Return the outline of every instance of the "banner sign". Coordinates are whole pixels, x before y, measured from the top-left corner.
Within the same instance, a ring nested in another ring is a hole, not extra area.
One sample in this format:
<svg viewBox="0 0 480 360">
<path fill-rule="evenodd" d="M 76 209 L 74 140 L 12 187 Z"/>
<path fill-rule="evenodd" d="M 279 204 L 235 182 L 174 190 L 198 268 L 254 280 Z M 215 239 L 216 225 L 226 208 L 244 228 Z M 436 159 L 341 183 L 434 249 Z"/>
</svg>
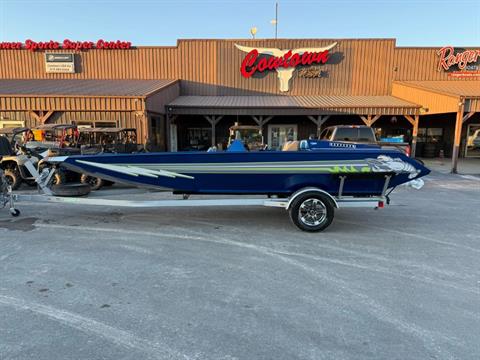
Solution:
<svg viewBox="0 0 480 360">
<path fill-rule="evenodd" d="M 131 42 L 118 40 L 114 41 L 106 41 L 102 39 L 95 41 L 97 42 L 89 41 L 73 41 L 66 39 L 61 42 L 51 40 L 47 42 L 37 42 L 29 39 L 24 42 L 0 42 L 0 50 L 20 50 L 25 49 L 34 52 L 34 51 L 51 50 L 81 50 L 100 49 L 104 50 L 121 49 L 131 49 L 132 47 Z"/>
<path fill-rule="evenodd" d="M 46 53 L 45 57 L 46 73 L 75 73 L 74 54 L 72 53 Z"/>
<path fill-rule="evenodd" d="M 445 71 L 449 72 L 449 76 L 456 77 L 475 77 L 480 76 L 480 50 L 476 49 L 456 49 L 452 46 L 446 46 L 437 51 L 437 56 L 439 54 L 438 71 Z"/>
</svg>

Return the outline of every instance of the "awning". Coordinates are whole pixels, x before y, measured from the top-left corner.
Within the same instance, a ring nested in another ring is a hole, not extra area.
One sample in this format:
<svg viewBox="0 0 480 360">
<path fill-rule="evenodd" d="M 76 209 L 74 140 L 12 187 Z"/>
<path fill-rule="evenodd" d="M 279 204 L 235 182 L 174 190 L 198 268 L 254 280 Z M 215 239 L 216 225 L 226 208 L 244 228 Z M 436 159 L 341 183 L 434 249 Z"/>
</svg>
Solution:
<svg viewBox="0 0 480 360">
<path fill-rule="evenodd" d="M 1 79 L 0 84 L 0 109 L 6 111 L 120 111 L 144 111 L 148 110 L 163 112 L 165 103 L 148 100 L 175 85 L 178 89 L 168 98 L 167 102 L 179 95 L 178 80 L 165 79 L 155 80 L 91 80 L 69 79 L 35 79 L 31 80 L 19 79 Z"/>
<path fill-rule="evenodd" d="M 447 81 L 394 81 L 392 87 L 392 94 L 397 97 L 423 105 L 426 114 L 432 114 L 453 112 L 457 112 L 462 99 L 465 99 L 465 112 L 471 112 L 480 111 L 480 80 L 449 80 Z"/>
<path fill-rule="evenodd" d="M 181 96 L 170 102 L 167 107 L 170 114 L 234 115 L 332 115 L 336 114 L 357 115 L 417 115 L 421 106 L 392 96 Z"/>
</svg>

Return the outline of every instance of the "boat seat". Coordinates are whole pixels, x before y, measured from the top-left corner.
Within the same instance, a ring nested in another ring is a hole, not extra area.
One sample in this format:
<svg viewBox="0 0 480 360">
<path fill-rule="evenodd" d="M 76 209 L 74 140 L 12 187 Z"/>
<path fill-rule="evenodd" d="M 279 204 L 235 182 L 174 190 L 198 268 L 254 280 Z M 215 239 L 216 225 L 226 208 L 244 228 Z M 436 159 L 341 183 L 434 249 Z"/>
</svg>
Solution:
<svg viewBox="0 0 480 360">
<path fill-rule="evenodd" d="M 287 141 L 282 147 L 282 151 L 298 151 L 299 149 L 299 141 Z"/>
</svg>

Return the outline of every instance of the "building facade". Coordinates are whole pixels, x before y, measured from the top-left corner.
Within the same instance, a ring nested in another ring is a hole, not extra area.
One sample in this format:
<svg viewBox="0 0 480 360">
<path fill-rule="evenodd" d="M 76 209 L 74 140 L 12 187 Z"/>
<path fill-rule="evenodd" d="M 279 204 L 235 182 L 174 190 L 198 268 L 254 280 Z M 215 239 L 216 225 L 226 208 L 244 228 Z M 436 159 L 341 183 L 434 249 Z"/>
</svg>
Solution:
<svg viewBox="0 0 480 360">
<path fill-rule="evenodd" d="M 175 47 L 135 47 L 127 42 L 96 42 L 0 43 L 0 126 L 12 126 L 19 123 L 30 126 L 46 123 L 77 123 L 84 126 L 121 126 L 137 128 L 141 139 L 156 150 L 203 150 L 212 145 L 223 147 L 228 142 L 229 129 L 234 123 L 261 126 L 264 140 L 272 148 L 279 147 L 285 141 L 317 135 L 322 128 L 337 124 L 364 124 L 374 127 L 380 137 L 401 139 L 411 142 L 418 156 L 480 156 L 480 114 L 480 47 L 411 48 L 397 47 L 394 39 L 239 39 L 235 40 L 179 40 Z"/>
</svg>

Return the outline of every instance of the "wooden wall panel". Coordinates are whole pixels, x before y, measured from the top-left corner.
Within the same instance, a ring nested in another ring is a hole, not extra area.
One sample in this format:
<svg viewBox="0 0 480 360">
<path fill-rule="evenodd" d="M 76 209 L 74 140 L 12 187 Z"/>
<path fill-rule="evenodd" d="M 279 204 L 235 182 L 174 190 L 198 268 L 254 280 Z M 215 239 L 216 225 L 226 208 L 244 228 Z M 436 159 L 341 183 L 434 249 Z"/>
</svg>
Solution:
<svg viewBox="0 0 480 360">
<path fill-rule="evenodd" d="M 218 95 L 251 95 L 260 94 L 305 95 L 384 95 L 388 94 L 391 82 L 391 68 L 393 61 L 394 40 L 386 39 L 366 40 L 285 40 L 225 40 L 217 42 L 217 61 Z M 242 77 L 240 70 L 241 62 L 246 54 L 235 48 L 234 43 L 252 47 L 269 47 L 285 49 L 292 49 L 306 47 L 319 47 L 328 45 L 336 41 L 338 42 L 337 46 L 331 50 L 331 62 L 321 66 L 322 70 L 327 71 L 329 75 L 324 78 L 300 78 L 296 70 L 290 82 L 290 91 L 286 93 L 279 90 L 279 82 L 276 71 L 272 71 L 249 78 Z"/>
<path fill-rule="evenodd" d="M 184 41 L 179 41 L 178 52 L 178 64 L 182 81 L 182 94 L 189 95 L 196 94 L 215 95 L 215 84 L 217 84 L 216 71 L 217 41 L 210 40 Z"/>
<path fill-rule="evenodd" d="M 165 89 L 154 94 L 149 96 L 146 100 L 146 104 L 145 106 L 147 111 L 152 112 L 163 114 L 165 113 L 165 106 L 169 103 L 173 101 L 174 99 L 180 95 L 180 83 L 178 82 L 169 86 Z"/>
<path fill-rule="evenodd" d="M 137 49 L 123 50 L 92 50 L 81 52 L 59 50 L 54 52 L 70 52 L 75 54 L 77 74 L 46 74 L 45 69 L 44 52 L 32 52 L 25 50 L 0 50 L 0 78 L 26 79 L 30 78 L 47 79 L 174 79 L 179 77 L 176 64 L 177 60 L 177 47 L 142 47 Z"/>
<path fill-rule="evenodd" d="M 271 94 L 294 95 L 390 95 L 392 80 L 457 80 L 448 77 L 445 71 L 437 71 L 438 61 L 437 48 L 395 48 L 395 39 L 255 39 L 239 39 L 237 40 L 179 40 L 176 47 L 140 47 L 128 50 L 92 50 L 76 53 L 76 64 L 78 72 L 74 74 L 49 74 L 45 73 L 44 52 L 32 52 L 25 50 L 0 50 L 0 78 L 74 79 L 181 79 L 181 93 L 187 95 L 254 95 Z M 321 67 L 330 75 L 325 78 L 300 78 L 296 70 L 290 82 L 291 91 L 281 94 L 276 71 L 271 71 L 248 79 L 241 77 L 240 64 L 246 54 L 234 47 L 235 43 L 255 47 L 269 47 L 287 49 L 324 46 L 336 41 L 338 45 L 332 51 L 334 61 Z"/>
<path fill-rule="evenodd" d="M 102 97 L 44 97 L 26 96 L 22 97 L 8 96 L 4 96 L 0 98 L 0 110 L 7 110 L 11 111 L 29 109 L 43 111 L 53 110 L 58 111 L 79 111 L 83 110 L 114 111 L 123 111 L 128 110 L 145 111 L 145 100 L 140 98 L 124 98 Z"/>
<path fill-rule="evenodd" d="M 428 109 L 428 114 L 433 114 L 453 112 L 458 112 L 458 105 L 460 98 L 457 96 L 451 96 L 434 93 L 426 90 L 405 85 L 404 84 L 394 83 L 392 89 L 392 95 L 411 102 L 414 103 L 419 104 Z"/>
</svg>

